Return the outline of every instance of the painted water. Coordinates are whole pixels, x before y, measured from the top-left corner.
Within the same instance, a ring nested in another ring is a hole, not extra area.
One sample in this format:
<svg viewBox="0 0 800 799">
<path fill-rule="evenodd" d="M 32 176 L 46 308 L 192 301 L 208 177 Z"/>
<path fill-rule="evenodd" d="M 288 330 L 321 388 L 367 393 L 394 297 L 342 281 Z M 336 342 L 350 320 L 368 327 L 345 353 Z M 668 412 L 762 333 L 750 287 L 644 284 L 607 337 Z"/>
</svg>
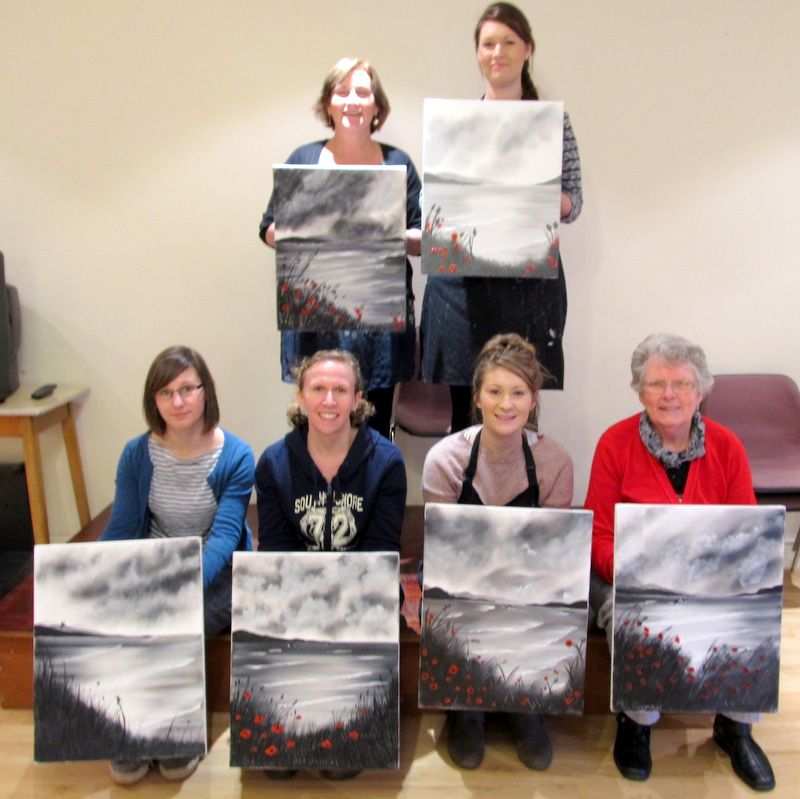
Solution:
<svg viewBox="0 0 800 799">
<path fill-rule="evenodd" d="M 127 727 L 132 734 L 155 738 L 169 736 L 174 740 L 205 740 L 205 692 L 203 643 L 200 636 L 145 638 L 85 635 L 55 635 L 37 634 L 35 656 L 37 664 L 49 660 L 59 678 L 74 686 L 97 707 L 105 708 L 109 717 L 118 717 L 118 707 L 123 711 Z"/>
<path fill-rule="evenodd" d="M 330 317 L 330 329 L 337 327 L 335 310 L 348 315 L 363 327 L 391 328 L 396 319 L 405 321 L 406 291 L 406 263 L 404 242 L 391 241 L 365 244 L 356 249 L 329 242 L 313 242 L 288 239 L 279 241 L 277 250 L 278 282 L 278 309 L 291 302 L 297 309 L 299 326 L 305 326 L 310 322 L 319 327 L 319 317 Z M 303 292 L 299 299 L 295 292 Z"/>
<path fill-rule="evenodd" d="M 701 664 L 712 646 L 726 644 L 743 650 L 752 649 L 769 640 L 779 643 L 781 630 L 781 591 L 719 598 L 709 597 L 692 598 L 681 595 L 665 600 L 665 594 L 617 592 L 614 612 L 615 623 L 625 612 L 640 608 L 642 617 L 654 634 L 670 632 L 679 636 L 681 651 L 696 668 Z"/>
<path fill-rule="evenodd" d="M 553 688 L 553 670 L 575 657 L 575 648 L 585 641 L 588 609 L 545 606 L 511 606 L 476 600 L 425 598 L 424 613 L 442 614 L 456 629 L 458 637 L 467 642 L 471 656 L 480 656 L 484 661 L 495 660 L 507 676 L 513 672 L 529 687 L 542 688 L 545 684 L 544 676 L 548 676 L 549 685 Z"/>
<path fill-rule="evenodd" d="M 560 203 L 560 183 L 537 184 L 526 186 L 485 183 L 468 183 L 452 181 L 429 181 L 426 175 L 424 203 L 426 210 L 436 205 L 441 206 L 445 225 L 438 233 L 448 240 L 451 232 L 459 233 L 476 231 L 472 251 L 475 259 L 485 259 L 517 267 L 529 260 L 541 260 L 548 254 L 551 242 L 545 226 L 558 222 Z"/>
<path fill-rule="evenodd" d="M 232 659 L 232 673 L 234 680 L 257 691 L 261 687 L 276 703 L 286 719 L 294 719 L 298 727 L 323 727 L 377 693 L 382 693 L 398 672 L 398 648 L 396 644 L 338 644 L 268 639 L 268 646 L 263 638 L 254 640 L 234 640 Z"/>
</svg>

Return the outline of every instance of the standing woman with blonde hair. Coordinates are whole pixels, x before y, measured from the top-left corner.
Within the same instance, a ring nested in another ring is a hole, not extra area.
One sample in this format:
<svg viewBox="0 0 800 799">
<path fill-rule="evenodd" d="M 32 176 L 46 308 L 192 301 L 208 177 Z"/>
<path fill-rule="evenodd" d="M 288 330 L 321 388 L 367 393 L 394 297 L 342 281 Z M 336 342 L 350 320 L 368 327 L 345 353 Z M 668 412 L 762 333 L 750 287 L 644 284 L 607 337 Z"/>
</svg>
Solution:
<svg viewBox="0 0 800 799">
<path fill-rule="evenodd" d="M 335 64 L 326 77 L 314 109 L 319 120 L 334 131 L 332 137 L 304 145 L 292 152 L 286 163 L 291 164 L 328 166 L 339 165 L 392 165 L 406 167 L 406 247 L 408 255 L 419 255 L 421 237 L 420 180 L 411 158 L 400 149 L 374 140 L 372 135 L 380 130 L 390 111 L 390 105 L 375 69 L 368 61 L 358 58 L 343 58 Z M 304 358 L 322 349 L 344 349 L 356 355 L 364 380 L 367 398 L 376 410 L 368 424 L 388 438 L 395 384 L 408 380 L 413 376 L 416 338 L 411 265 L 406 258 L 406 326 L 403 332 L 389 333 L 348 331 L 314 332 L 282 331 L 281 336 L 281 361 L 283 382 L 292 382 L 292 370 Z M 275 215 L 272 196 L 259 226 L 259 236 L 270 248 L 275 246 Z"/>
<path fill-rule="evenodd" d="M 452 432 L 469 425 L 471 371 L 474 360 L 484 343 L 493 335 L 502 331 L 517 333 L 534 345 L 539 359 L 549 375 L 544 388 L 563 389 L 564 376 L 562 339 L 567 313 L 567 296 L 563 265 L 559 254 L 558 276 L 554 279 L 475 277 L 429 275 L 424 293 L 421 323 L 421 376 L 424 381 L 449 385 L 453 407 Z M 509 3 L 492 3 L 481 16 L 474 31 L 476 58 L 484 79 L 484 100 L 539 100 L 530 73 L 535 45 L 529 22 L 517 7 Z M 569 223 L 577 219 L 582 207 L 581 171 L 577 145 L 569 117 L 565 112 L 563 134 L 561 222 Z"/>
</svg>

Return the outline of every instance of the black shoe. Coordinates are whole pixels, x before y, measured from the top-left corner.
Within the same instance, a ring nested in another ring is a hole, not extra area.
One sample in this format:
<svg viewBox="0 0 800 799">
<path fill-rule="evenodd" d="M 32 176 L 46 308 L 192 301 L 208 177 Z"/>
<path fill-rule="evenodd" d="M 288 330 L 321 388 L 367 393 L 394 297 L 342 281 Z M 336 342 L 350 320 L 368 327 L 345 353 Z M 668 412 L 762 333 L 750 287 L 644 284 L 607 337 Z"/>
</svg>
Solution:
<svg viewBox="0 0 800 799">
<path fill-rule="evenodd" d="M 297 773 L 297 769 L 264 769 L 263 772 L 266 777 L 273 780 L 287 780 L 293 778 Z"/>
<path fill-rule="evenodd" d="M 476 769 L 481 763 L 484 756 L 484 713 L 472 711 L 453 711 L 448 714 L 449 718 L 449 728 L 447 734 L 447 746 L 449 755 L 456 764 L 465 769 Z"/>
<path fill-rule="evenodd" d="M 642 781 L 649 778 L 652 766 L 650 751 L 650 727 L 639 724 L 623 713 L 618 713 L 617 718 L 618 727 L 613 752 L 615 762 L 621 774 L 628 779 Z"/>
<path fill-rule="evenodd" d="M 721 714 L 716 714 L 713 730 L 713 739 L 729 756 L 734 770 L 738 777 L 753 790 L 768 791 L 775 787 L 775 777 L 768 758 L 761 748 L 752 738 L 750 724 L 736 722 Z"/>
<path fill-rule="evenodd" d="M 530 769 L 541 771 L 546 770 L 552 762 L 552 749 L 541 714 L 508 714 L 507 719 L 511 733 L 520 761 Z"/>
<path fill-rule="evenodd" d="M 351 779 L 355 777 L 361 773 L 362 769 L 342 770 L 326 770 L 328 769 L 319 771 L 320 776 L 326 779 L 336 781 Z"/>
</svg>

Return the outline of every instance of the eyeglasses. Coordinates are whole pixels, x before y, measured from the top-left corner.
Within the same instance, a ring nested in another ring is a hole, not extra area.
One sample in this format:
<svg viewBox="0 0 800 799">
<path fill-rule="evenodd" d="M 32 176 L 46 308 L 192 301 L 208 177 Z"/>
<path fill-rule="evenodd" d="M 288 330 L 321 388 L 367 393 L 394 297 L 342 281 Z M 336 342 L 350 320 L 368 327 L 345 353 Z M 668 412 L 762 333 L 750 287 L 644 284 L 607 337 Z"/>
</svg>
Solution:
<svg viewBox="0 0 800 799">
<path fill-rule="evenodd" d="M 666 393 L 668 386 L 676 394 L 686 394 L 692 391 L 696 385 L 695 381 L 687 380 L 656 380 L 652 381 L 648 381 L 643 384 L 645 391 L 651 394 L 658 395 Z"/>
<path fill-rule="evenodd" d="M 171 401 L 174 395 L 177 394 L 182 400 L 186 401 L 194 397 L 197 392 L 203 388 L 202 384 L 196 385 L 184 385 L 175 390 L 165 388 L 156 392 L 156 399 L 167 402 Z"/>
</svg>

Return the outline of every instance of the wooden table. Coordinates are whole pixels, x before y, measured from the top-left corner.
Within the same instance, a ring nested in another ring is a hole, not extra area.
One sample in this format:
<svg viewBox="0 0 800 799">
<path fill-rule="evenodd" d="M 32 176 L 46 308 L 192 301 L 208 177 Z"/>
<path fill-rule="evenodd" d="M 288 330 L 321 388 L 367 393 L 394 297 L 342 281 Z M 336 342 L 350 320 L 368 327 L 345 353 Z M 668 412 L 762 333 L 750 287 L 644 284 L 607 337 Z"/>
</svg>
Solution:
<svg viewBox="0 0 800 799">
<path fill-rule="evenodd" d="M 79 385 L 59 385 L 50 396 L 41 400 L 32 400 L 30 394 L 38 386 L 22 385 L 0 405 L 0 437 L 17 437 L 22 439 L 24 461 L 34 540 L 37 545 L 50 542 L 40 449 L 38 433 L 60 422 L 67 455 L 81 528 L 89 523 L 90 517 L 72 404 L 88 394 L 89 387 Z"/>
</svg>

